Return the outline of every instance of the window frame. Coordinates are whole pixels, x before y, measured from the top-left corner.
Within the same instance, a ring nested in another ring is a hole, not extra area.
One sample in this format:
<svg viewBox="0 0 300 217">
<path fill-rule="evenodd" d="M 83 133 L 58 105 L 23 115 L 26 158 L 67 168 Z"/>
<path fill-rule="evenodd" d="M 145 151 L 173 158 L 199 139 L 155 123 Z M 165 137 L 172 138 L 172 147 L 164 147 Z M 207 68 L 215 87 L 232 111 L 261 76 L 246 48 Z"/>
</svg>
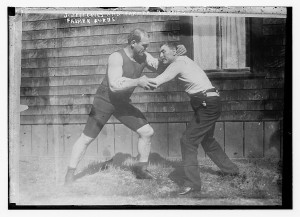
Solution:
<svg viewBox="0 0 300 217">
<path fill-rule="evenodd" d="M 262 31 L 263 19 L 259 18 L 246 17 L 246 63 L 247 67 L 238 69 L 222 69 L 204 70 L 208 75 L 212 75 L 213 77 L 218 76 L 231 76 L 235 77 L 240 75 L 241 77 L 248 76 L 252 77 L 253 76 L 263 76 L 263 35 Z M 180 41 L 187 49 L 187 56 L 194 60 L 194 47 L 193 40 L 190 38 L 193 37 L 193 16 L 180 16 L 179 21 L 180 19 Z"/>
</svg>

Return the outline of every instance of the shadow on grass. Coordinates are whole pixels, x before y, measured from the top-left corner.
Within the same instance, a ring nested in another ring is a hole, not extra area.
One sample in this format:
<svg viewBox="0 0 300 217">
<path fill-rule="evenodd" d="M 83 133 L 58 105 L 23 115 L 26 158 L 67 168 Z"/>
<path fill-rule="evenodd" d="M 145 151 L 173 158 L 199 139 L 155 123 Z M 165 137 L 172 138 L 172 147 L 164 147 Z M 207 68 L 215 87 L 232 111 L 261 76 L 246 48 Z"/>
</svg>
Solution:
<svg viewBox="0 0 300 217">
<path fill-rule="evenodd" d="M 104 162 L 90 163 L 92 164 L 90 164 L 80 172 L 75 175 L 74 179 L 76 180 L 81 178 L 87 175 L 91 175 L 96 173 L 100 171 L 101 170 L 106 170 L 108 168 L 109 164 L 111 164 L 112 159 Z"/>
<path fill-rule="evenodd" d="M 104 170 L 108 169 L 109 166 L 112 166 L 119 167 L 125 170 L 130 170 L 132 166 L 128 166 L 124 165 L 125 163 L 128 159 L 132 159 L 132 161 L 137 160 L 129 154 L 119 153 L 117 153 L 114 157 L 109 160 L 102 162 L 96 161 L 91 163 L 80 172 L 76 174 L 74 178 L 76 180 L 88 175 L 92 175 L 100 171 L 104 171 Z"/>
<path fill-rule="evenodd" d="M 80 172 L 75 175 L 75 180 L 79 179 L 85 176 L 94 174 L 100 171 L 106 170 L 110 166 L 118 167 L 124 170 L 130 171 L 134 173 L 135 173 L 134 168 L 134 166 L 138 160 L 139 156 L 133 157 L 130 154 L 118 153 L 110 159 L 104 162 L 93 162 L 91 163 Z M 170 167 L 175 167 L 179 166 L 179 162 L 170 161 L 160 156 L 159 154 L 155 153 L 151 153 L 149 157 L 149 160 L 150 164 L 157 165 L 164 165 Z"/>
<path fill-rule="evenodd" d="M 263 168 L 264 164 L 264 160 L 249 159 L 244 162 L 245 166 L 239 175 L 235 176 L 222 175 L 221 171 L 218 169 L 211 168 L 211 165 L 202 165 L 199 167 L 202 180 L 206 180 L 204 189 L 201 193 L 197 193 L 186 196 L 187 198 L 210 199 L 234 199 L 238 198 L 249 199 L 280 199 L 281 186 L 280 183 L 280 166 L 277 170 L 273 167 L 272 172 Z M 147 168 L 156 175 L 157 180 L 151 184 L 157 186 L 153 188 L 153 192 L 158 192 L 161 197 L 165 197 L 159 191 L 162 189 L 172 189 L 172 191 L 165 194 L 167 198 L 177 198 L 178 196 L 177 188 L 173 187 L 176 185 L 179 187 L 183 186 L 185 181 L 185 175 L 184 168 L 181 161 L 174 161 L 166 159 L 155 153 L 150 153 L 149 160 L 150 166 Z M 129 154 L 118 153 L 109 160 L 104 162 L 93 162 L 86 167 L 82 171 L 75 175 L 75 179 L 79 179 L 85 176 L 91 175 L 101 171 L 103 171 L 111 167 L 119 168 L 130 172 L 138 178 L 134 170 L 134 166 L 138 161 L 138 157 L 133 157 Z M 137 182 L 137 186 L 141 185 L 145 182 Z M 270 162 L 274 165 L 277 165 L 272 161 Z"/>
<path fill-rule="evenodd" d="M 80 172 L 75 175 L 75 180 L 79 179 L 85 176 L 94 174 L 100 171 L 106 170 L 110 166 L 118 167 L 124 170 L 130 171 L 136 175 L 136 172 L 134 168 L 135 163 L 138 162 L 139 156 L 133 157 L 130 154 L 118 153 L 110 159 L 104 162 L 92 162 Z M 168 160 L 162 157 L 157 153 L 151 153 L 149 157 L 149 161 L 150 165 L 158 165 L 162 166 L 171 167 L 175 169 L 168 175 L 168 178 L 181 187 L 183 184 L 185 179 L 185 175 L 184 170 L 182 165 L 182 161 L 174 161 Z M 216 171 L 209 167 L 200 167 L 200 173 L 207 173 L 213 175 L 220 175 L 220 171 Z"/>
</svg>

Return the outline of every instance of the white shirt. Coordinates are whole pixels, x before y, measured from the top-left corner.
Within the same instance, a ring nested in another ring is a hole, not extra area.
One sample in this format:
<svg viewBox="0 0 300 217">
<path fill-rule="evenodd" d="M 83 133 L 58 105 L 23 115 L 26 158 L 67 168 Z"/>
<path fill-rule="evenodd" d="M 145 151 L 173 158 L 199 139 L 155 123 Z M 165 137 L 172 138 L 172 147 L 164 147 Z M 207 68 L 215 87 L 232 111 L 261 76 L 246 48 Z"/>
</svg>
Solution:
<svg viewBox="0 0 300 217">
<path fill-rule="evenodd" d="M 154 80 L 158 85 L 165 83 L 177 76 L 179 80 L 181 80 L 184 84 L 185 91 L 189 94 L 195 94 L 193 93 L 203 92 L 208 89 L 214 88 L 211 83 L 205 72 L 201 69 L 199 65 L 187 56 L 178 56 L 175 61 L 171 63 L 161 75 L 157 76 Z M 147 55 L 147 64 L 157 69 L 158 64 L 158 60 L 154 59 Z"/>
<path fill-rule="evenodd" d="M 202 70 L 198 64 L 186 56 L 180 56 L 174 61 L 176 62 L 181 61 L 185 64 L 182 69 L 179 73 L 178 75 L 178 79 L 180 80 L 184 83 L 185 91 L 190 94 L 193 94 L 198 92 L 202 92 L 208 89 L 214 88 L 211 83 L 205 72 Z"/>
</svg>

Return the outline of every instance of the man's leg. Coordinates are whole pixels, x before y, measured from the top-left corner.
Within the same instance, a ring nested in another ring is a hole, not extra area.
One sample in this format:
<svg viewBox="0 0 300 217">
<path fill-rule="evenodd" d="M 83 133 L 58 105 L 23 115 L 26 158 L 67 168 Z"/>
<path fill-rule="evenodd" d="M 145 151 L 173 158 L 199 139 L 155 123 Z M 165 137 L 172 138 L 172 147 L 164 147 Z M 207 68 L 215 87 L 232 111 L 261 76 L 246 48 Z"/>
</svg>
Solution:
<svg viewBox="0 0 300 217">
<path fill-rule="evenodd" d="M 196 190 L 201 190 L 201 182 L 197 156 L 198 154 L 198 143 L 191 140 L 191 133 L 195 127 L 196 122 L 195 117 L 190 122 L 187 127 L 186 131 L 184 132 L 180 141 L 183 164 L 183 168 L 185 173 L 185 178 L 184 176 L 185 184 L 184 182 L 185 187 L 191 187 Z"/>
<path fill-rule="evenodd" d="M 136 130 L 139 136 L 138 141 L 138 152 L 140 156 L 139 161 L 141 163 L 147 163 L 148 161 L 149 156 L 151 148 L 151 139 L 154 133 L 154 131 L 152 127 L 148 124 L 147 124 L 142 127 Z"/>
<path fill-rule="evenodd" d="M 89 145 L 95 138 L 93 138 L 86 136 L 83 132 L 80 137 L 78 139 L 73 146 L 72 151 L 71 157 L 70 159 L 69 168 L 76 168 L 78 164 L 83 157 Z"/>
<path fill-rule="evenodd" d="M 83 157 L 89 145 L 98 135 L 101 130 L 112 114 L 113 110 L 113 105 L 106 101 L 98 97 L 95 97 L 91 111 L 83 132 L 79 138 L 73 146 L 71 156 L 67 173 L 65 179 L 65 184 L 71 184 L 74 180 L 74 174 L 77 166 L 80 161 Z"/>
<path fill-rule="evenodd" d="M 77 166 L 82 159 L 88 147 L 97 136 L 103 127 L 103 124 L 94 116 L 90 116 L 86 124 L 83 132 L 81 135 L 74 144 L 73 146 L 70 160 L 67 173 L 65 177 L 65 184 L 69 184 L 73 182 L 74 180 L 74 176 Z M 107 119 L 105 122 L 109 119 L 110 115 L 109 114 L 104 118 Z M 106 116 L 103 114 L 102 113 L 102 117 Z"/>
<path fill-rule="evenodd" d="M 215 164 L 220 168 L 223 173 L 228 174 L 237 174 L 239 171 L 238 167 L 231 161 L 221 147 L 219 143 L 215 140 L 214 136 L 215 124 L 214 125 L 205 136 L 202 141 L 202 144 L 201 142 L 203 148 L 206 153 Z"/>
<path fill-rule="evenodd" d="M 188 125 L 186 130 L 183 135 L 181 141 L 181 148 L 186 182 L 185 180 L 185 185 L 194 189 L 195 190 L 201 190 L 201 183 L 200 174 L 199 170 L 197 157 L 198 153 L 198 147 L 206 135 L 211 129 L 215 124 L 220 115 L 220 110 L 219 97 L 214 99 L 205 99 L 207 103 L 205 107 L 202 103 L 202 100 L 198 99 L 192 99 L 191 104 L 195 112 L 195 114 L 193 118 Z"/>
<path fill-rule="evenodd" d="M 153 136 L 154 132 L 153 128 L 150 126 L 141 111 L 129 103 L 123 103 L 117 107 L 116 105 L 116 110 L 113 115 L 122 123 L 133 131 L 137 132 L 139 136 L 138 140 L 138 144 L 139 162 L 133 166 L 133 170 L 137 178 L 144 179 L 151 179 L 155 177 L 146 169 L 148 162 L 148 160 L 151 148 L 151 137 Z"/>
<path fill-rule="evenodd" d="M 133 169 L 138 179 L 155 179 L 155 178 L 147 169 L 148 162 L 151 148 L 151 139 L 154 133 L 154 131 L 152 127 L 148 124 L 147 124 L 142 127 L 138 129 L 137 129 L 136 133 L 137 132 L 139 136 L 138 141 L 138 151 L 139 155 L 138 164 L 134 165 Z"/>
<path fill-rule="evenodd" d="M 89 145 L 95 138 L 92 138 L 87 136 L 83 133 L 82 133 L 73 146 L 70 160 L 67 173 L 65 179 L 65 184 L 68 184 L 73 182 L 74 180 L 74 174 L 78 164 L 80 162 L 84 155 Z"/>
</svg>

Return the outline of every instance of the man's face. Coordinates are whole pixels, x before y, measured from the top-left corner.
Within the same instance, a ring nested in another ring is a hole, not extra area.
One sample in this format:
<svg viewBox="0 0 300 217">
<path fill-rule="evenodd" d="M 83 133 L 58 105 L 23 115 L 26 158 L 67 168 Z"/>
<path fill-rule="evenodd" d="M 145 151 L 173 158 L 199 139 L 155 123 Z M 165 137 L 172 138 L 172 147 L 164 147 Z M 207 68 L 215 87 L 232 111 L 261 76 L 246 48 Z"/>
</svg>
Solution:
<svg viewBox="0 0 300 217">
<path fill-rule="evenodd" d="M 163 45 L 160 49 L 160 59 L 162 60 L 163 64 L 169 64 L 173 62 L 175 58 L 176 50 L 168 47 L 167 45 Z"/>
<path fill-rule="evenodd" d="M 149 43 L 149 38 L 146 36 L 142 36 L 140 42 L 135 42 L 132 44 L 133 50 L 135 56 L 144 56 L 144 54 L 146 50 L 149 45 L 150 41 Z"/>
</svg>

